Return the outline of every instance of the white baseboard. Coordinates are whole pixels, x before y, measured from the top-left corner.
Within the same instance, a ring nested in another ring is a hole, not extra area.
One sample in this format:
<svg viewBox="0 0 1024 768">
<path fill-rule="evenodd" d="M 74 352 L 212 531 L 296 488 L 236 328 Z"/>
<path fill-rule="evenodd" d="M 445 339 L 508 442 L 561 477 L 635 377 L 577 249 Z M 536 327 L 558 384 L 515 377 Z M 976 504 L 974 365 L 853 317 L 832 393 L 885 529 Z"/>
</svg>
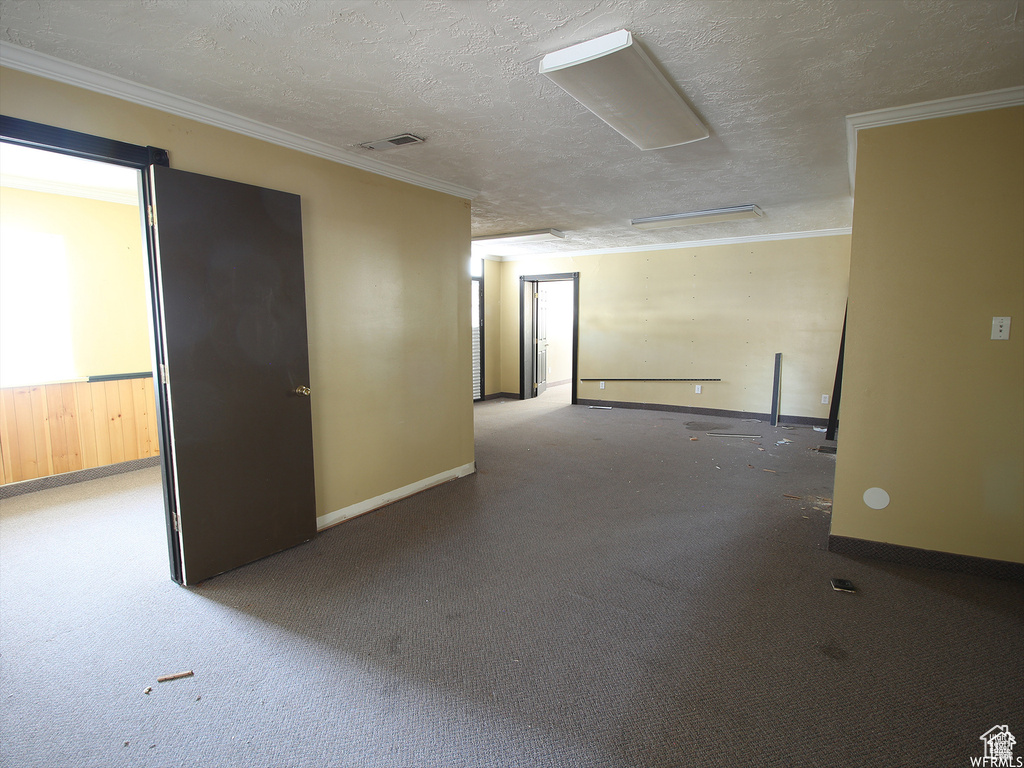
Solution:
<svg viewBox="0 0 1024 768">
<path fill-rule="evenodd" d="M 435 475 L 375 497 L 317 517 L 317 530 L 321 531 L 355 517 L 374 510 L 427 489 L 455 479 L 467 476 L 475 472 L 475 461 Z"/>
</svg>

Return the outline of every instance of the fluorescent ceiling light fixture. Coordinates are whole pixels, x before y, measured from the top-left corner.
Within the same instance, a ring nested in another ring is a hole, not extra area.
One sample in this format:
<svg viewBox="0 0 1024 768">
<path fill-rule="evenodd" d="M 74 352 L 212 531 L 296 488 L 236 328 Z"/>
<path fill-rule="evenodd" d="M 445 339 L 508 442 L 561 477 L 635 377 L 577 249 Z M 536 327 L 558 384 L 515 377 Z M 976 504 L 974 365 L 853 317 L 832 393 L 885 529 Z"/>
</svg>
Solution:
<svg viewBox="0 0 1024 768">
<path fill-rule="evenodd" d="M 539 70 L 596 115 L 642 150 L 661 149 L 708 138 L 709 132 L 672 85 L 626 30 L 621 30 L 548 54 L 542 59 Z"/>
<path fill-rule="evenodd" d="M 493 241 L 499 241 L 510 244 L 519 243 L 550 241 L 556 241 L 565 237 L 564 233 L 558 230 L 552 229 L 544 229 L 513 233 L 472 237 L 472 242 Z"/>
<path fill-rule="evenodd" d="M 639 229 L 652 229 L 718 222 L 750 218 L 759 218 L 763 216 L 763 212 L 757 205 L 751 204 L 738 206 L 642 218 L 631 220 L 632 226 Z"/>
</svg>

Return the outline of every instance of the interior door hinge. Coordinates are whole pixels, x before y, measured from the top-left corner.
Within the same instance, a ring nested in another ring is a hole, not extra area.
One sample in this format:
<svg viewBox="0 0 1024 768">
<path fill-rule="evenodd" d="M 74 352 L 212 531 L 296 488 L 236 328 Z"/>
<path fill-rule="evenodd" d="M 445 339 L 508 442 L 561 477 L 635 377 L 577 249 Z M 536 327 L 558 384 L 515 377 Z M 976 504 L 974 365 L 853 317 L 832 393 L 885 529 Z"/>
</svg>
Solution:
<svg viewBox="0 0 1024 768">
<path fill-rule="evenodd" d="M 155 226 L 155 221 L 154 210 L 152 205 L 147 205 L 147 213 L 148 223 L 151 228 Z"/>
<path fill-rule="evenodd" d="M 168 383 L 167 370 L 166 365 L 162 363 L 158 365 L 161 385 L 165 385 Z"/>
<path fill-rule="evenodd" d="M 172 514 L 172 525 L 175 532 L 180 532 L 180 514 L 176 509 Z"/>
</svg>

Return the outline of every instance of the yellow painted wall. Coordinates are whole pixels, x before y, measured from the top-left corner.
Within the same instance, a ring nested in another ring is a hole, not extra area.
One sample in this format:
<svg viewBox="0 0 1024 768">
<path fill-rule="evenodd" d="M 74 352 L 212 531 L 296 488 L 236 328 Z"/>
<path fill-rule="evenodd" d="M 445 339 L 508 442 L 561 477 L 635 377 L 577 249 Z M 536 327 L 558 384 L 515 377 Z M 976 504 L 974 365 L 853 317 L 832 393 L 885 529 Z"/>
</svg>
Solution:
<svg viewBox="0 0 1024 768">
<path fill-rule="evenodd" d="M 0 73 L 4 114 L 137 144 L 168 149 L 172 167 L 299 194 L 302 202 L 316 484 L 318 515 L 337 511 L 473 462 L 473 443 L 469 264 L 470 202 L 113 98 L 4 68 Z"/>
<path fill-rule="evenodd" d="M 144 266 L 145 255 L 138 206 L 5 187 L 0 192 L 0 223 L 62 237 L 67 252 L 71 300 L 70 313 L 75 377 L 94 376 L 149 371 L 152 365 L 149 342 L 147 296 Z M 38 291 L 39 311 L 45 311 L 48 303 L 44 285 L 26 288 Z"/>
<path fill-rule="evenodd" d="M 518 393 L 518 279 L 520 275 L 580 272 L 579 377 L 584 378 L 721 378 L 721 382 L 705 382 L 699 396 L 689 382 L 607 382 L 605 391 L 595 382 L 580 382 L 577 395 L 583 399 L 652 403 L 762 413 L 770 412 L 775 352 L 784 353 L 781 413 L 791 416 L 827 418 L 829 406 L 821 404 L 821 395 L 832 393 L 847 291 L 850 236 L 832 236 L 502 263 L 502 390 Z"/>
<path fill-rule="evenodd" d="M 946 552 L 1024 563 L 1024 108 L 1017 107 L 859 131 L 851 266 L 849 319 L 832 526 L 832 534 Z M 879 486 L 891 495 L 889 507 L 875 511 L 862 502 L 865 489 Z M 1013 317 L 1009 341 L 990 340 L 992 316 Z"/>
<path fill-rule="evenodd" d="M 500 283 L 501 275 L 501 262 L 484 259 L 484 392 L 485 396 L 502 392 L 501 363 L 502 359 L 501 338 L 501 296 Z"/>
</svg>

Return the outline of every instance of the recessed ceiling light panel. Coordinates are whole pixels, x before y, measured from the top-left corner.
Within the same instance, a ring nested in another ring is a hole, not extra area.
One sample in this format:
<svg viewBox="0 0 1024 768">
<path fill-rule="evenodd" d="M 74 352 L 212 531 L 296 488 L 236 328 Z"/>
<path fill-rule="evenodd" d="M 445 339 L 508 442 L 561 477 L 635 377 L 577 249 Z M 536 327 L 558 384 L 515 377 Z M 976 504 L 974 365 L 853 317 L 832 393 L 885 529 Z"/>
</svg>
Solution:
<svg viewBox="0 0 1024 768">
<path fill-rule="evenodd" d="M 702 224 L 749 218 L 759 218 L 763 216 L 763 212 L 757 205 L 751 204 L 737 206 L 642 218 L 631 220 L 632 226 L 642 230 Z"/>
<path fill-rule="evenodd" d="M 609 125 L 643 150 L 667 148 L 707 138 L 710 133 L 682 98 L 679 93 L 626 30 L 621 30 L 548 54 L 542 59 L 539 70 Z"/>
<path fill-rule="evenodd" d="M 424 143 L 425 139 L 410 133 L 407 133 L 385 139 L 362 143 L 358 145 L 365 149 L 376 150 L 381 151 L 412 144 Z"/>
</svg>

